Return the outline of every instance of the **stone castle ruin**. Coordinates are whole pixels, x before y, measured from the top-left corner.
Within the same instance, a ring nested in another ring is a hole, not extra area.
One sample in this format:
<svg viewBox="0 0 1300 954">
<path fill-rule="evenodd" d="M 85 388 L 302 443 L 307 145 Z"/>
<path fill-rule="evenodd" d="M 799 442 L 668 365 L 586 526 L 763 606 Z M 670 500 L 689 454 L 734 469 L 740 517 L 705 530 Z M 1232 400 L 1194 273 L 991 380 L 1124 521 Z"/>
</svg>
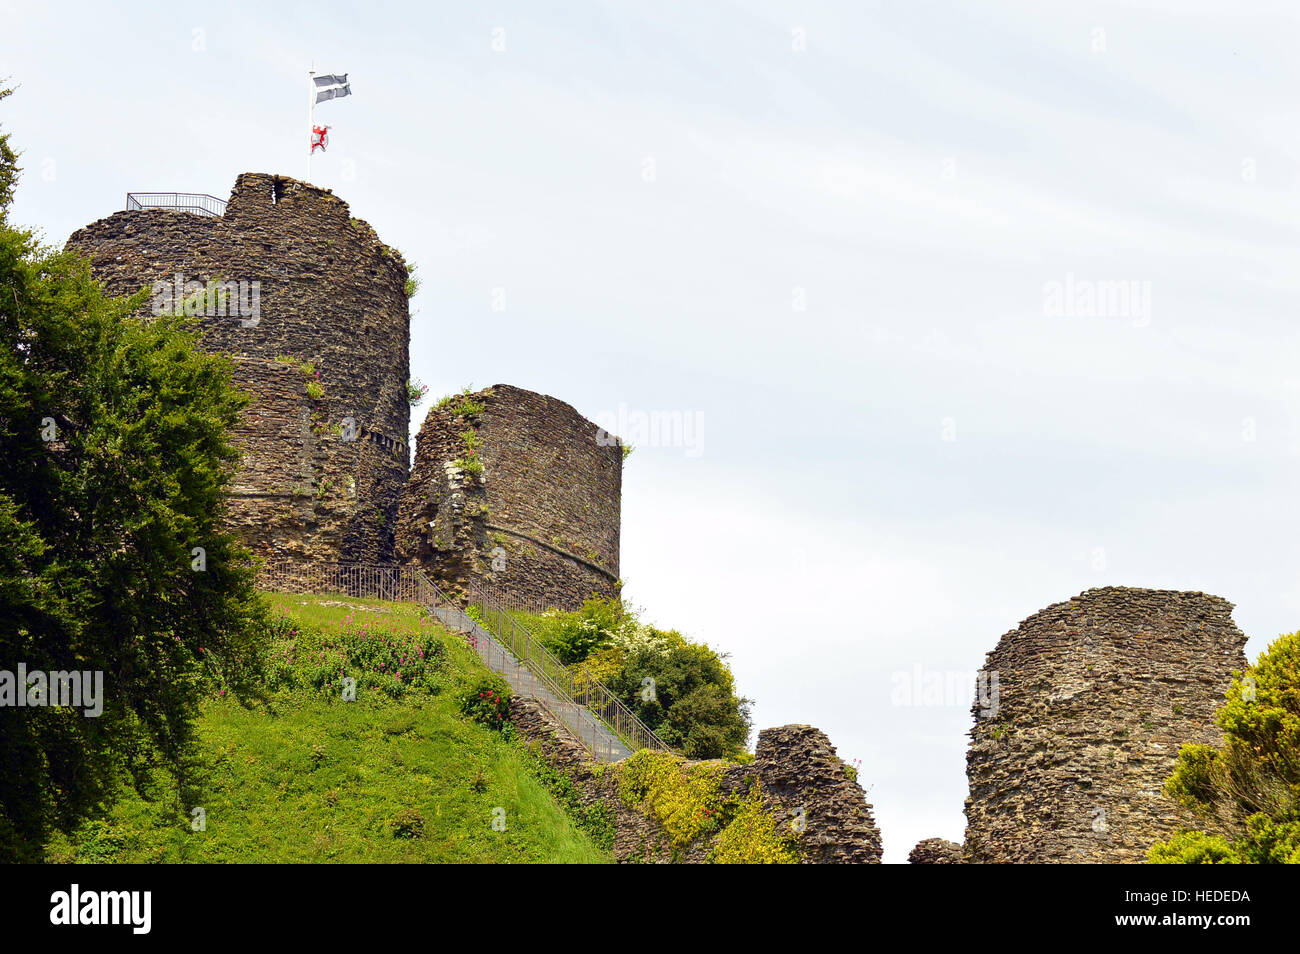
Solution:
<svg viewBox="0 0 1300 954">
<path fill-rule="evenodd" d="M 382 243 L 366 223 L 350 217 L 347 204 L 327 191 L 284 177 L 247 173 L 239 176 L 223 215 L 209 216 L 153 208 L 119 212 L 73 233 L 67 246 L 89 257 L 95 274 L 114 295 L 152 288 L 151 308 L 178 309 L 201 316 L 205 347 L 232 355 L 236 382 L 252 399 L 232 440 L 242 448 L 242 461 L 229 497 L 229 520 L 258 556 L 297 560 L 372 561 L 390 559 L 398 498 L 407 477 L 408 444 L 409 310 L 405 286 L 409 271 L 400 255 Z"/>
<path fill-rule="evenodd" d="M 232 356 L 236 383 L 252 397 L 232 438 L 243 454 L 228 503 L 230 523 L 258 556 L 276 561 L 369 563 L 414 562 L 454 589 L 471 578 L 490 582 L 511 601 L 570 610 L 592 595 L 617 594 L 622 448 L 563 401 L 503 384 L 469 397 L 475 413 L 463 414 L 466 396 L 431 410 L 419 436 L 414 471 L 409 475 L 409 313 L 406 262 L 331 192 L 284 176 L 240 174 L 221 214 L 134 207 L 74 232 L 67 247 L 89 257 L 94 275 L 118 296 L 150 288 L 152 313 L 170 310 L 198 316 L 205 347 Z"/>
<path fill-rule="evenodd" d="M 1143 862 L 1152 843 L 1184 827 L 1205 828 L 1162 793 L 1182 744 L 1221 742 L 1213 719 L 1235 672 L 1245 668 L 1244 636 L 1231 619 L 1232 603 L 1200 592 L 1105 587 L 1088 591 L 1036 613 L 1006 635 L 987 656 L 985 672 L 998 674 L 998 692 L 992 707 L 977 701 L 967 760 L 969 791 L 964 859 L 967 863 Z"/>
<path fill-rule="evenodd" d="M 429 413 L 419 435 L 414 467 L 399 506 L 396 543 L 398 560 L 420 564 L 451 592 L 462 589 L 472 580 L 489 583 L 521 604 L 573 610 L 592 595 L 617 596 L 618 582 L 622 447 L 569 405 L 553 398 L 503 384 L 476 393 L 459 395 Z"/>
<path fill-rule="evenodd" d="M 623 447 L 563 401 L 505 384 L 448 398 L 428 411 L 409 473 L 409 272 L 405 260 L 329 191 L 285 177 L 244 173 L 220 215 L 140 207 L 114 214 L 73 233 L 67 247 L 89 257 L 94 273 L 114 295 L 149 289 L 154 315 L 172 309 L 199 316 L 205 347 L 231 356 L 236 383 L 251 396 L 233 438 L 243 453 L 228 502 L 228 520 L 257 555 L 272 561 L 418 564 L 452 594 L 486 587 L 504 604 L 572 610 L 592 595 L 618 595 Z M 965 846 L 928 838 L 911 853 L 914 863 L 1143 861 L 1151 843 L 1191 823 L 1161 791 L 1182 744 L 1220 740 L 1212 719 L 1234 671 L 1244 668 L 1244 636 L 1231 620 L 1231 603 L 1200 593 L 1106 587 L 1046 608 L 1004 636 L 984 665 L 994 695 L 977 698 L 967 766 L 970 789 Z M 816 805 L 817 820 L 805 842 L 822 861 L 879 861 L 879 835 L 860 788 L 850 783 L 824 734 L 796 725 L 761 733 L 754 767 L 778 806 Z M 553 725 L 532 726 L 549 740 Z M 582 756 L 575 747 L 559 764 Z"/>
</svg>

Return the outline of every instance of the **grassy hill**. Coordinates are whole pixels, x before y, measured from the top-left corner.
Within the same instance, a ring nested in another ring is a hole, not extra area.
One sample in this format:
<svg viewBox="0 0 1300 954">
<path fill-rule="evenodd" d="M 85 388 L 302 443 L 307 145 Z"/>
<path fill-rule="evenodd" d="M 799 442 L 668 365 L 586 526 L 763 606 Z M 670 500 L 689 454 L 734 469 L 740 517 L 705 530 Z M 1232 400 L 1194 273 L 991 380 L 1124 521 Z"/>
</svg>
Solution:
<svg viewBox="0 0 1300 954">
<path fill-rule="evenodd" d="M 248 709 L 216 689 L 205 703 L 199 725 L 200 747 L 183 787 L 172 773 L 154 765 L 145 772 L 142 793 L 123 783 L 119 798 L 102 817 L 83 825 L 70 837 L 59 835 L 47 845 L 47 860 L 90 862 L 610 862 L 610 820 L 566 812 L 568 786 L 507 734 L 491 730 L 462 714 L 459 700 L 491 675 L 461 637 L 445 632 L 413 605 L 278 593 L 269 598 L 280 615 L 275 645 L 267 663 L 268 695 Z M 345 674 L 357 680 L 356 701 L 343 701 L 337 680 Z M 196 808 L 202 808 L 203 830 L 197 830 Z"/>
</svg>

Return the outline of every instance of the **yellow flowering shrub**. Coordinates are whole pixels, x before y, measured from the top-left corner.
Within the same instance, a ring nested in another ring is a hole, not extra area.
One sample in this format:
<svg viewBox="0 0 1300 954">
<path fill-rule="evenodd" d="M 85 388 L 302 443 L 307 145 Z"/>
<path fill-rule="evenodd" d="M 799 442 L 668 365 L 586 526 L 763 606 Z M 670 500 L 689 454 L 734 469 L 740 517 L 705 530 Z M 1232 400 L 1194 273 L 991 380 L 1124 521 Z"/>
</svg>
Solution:
<svg viewBox="0 0 1300 954">
<path fill-rule="evenodd" d="M 706 830 L 716 826 L 722 802 L 719 786 L 722 766 L 716 763 L 700 763 L 687 767 L 684 758 L 643 749 L 620 764 L 619 786 L 620 794 L 627 803 L 644 808 L 661 823 L 676 847 L 688 845 Z"/>
<path fill-rule="evenodd" d="M 617 765 L 619 792 L 624 801 L 659 820 L 676 850 L 717 833 L 708 861 L 716 864 L 790 864 L 799 862 L 791 836 L 780 832 L 777 821 L 764 805 L 761 786 L 757 779 L 747 792 L 730 796 L 722 795 L 720 783 L 725 763 L 717 762 L 688 763 L 679 756 L 642 750 Z"/>
<path fill-rule="evenodd" d="M 779 832 L 776 820 L 763 803 L 761 785 L 756 782 L 748 793 L 736 799 L 734 816 L 718 835 L 709 859 L 713 864 L 795 864 L 799 861 L 790 839 Z"/>
</svg>

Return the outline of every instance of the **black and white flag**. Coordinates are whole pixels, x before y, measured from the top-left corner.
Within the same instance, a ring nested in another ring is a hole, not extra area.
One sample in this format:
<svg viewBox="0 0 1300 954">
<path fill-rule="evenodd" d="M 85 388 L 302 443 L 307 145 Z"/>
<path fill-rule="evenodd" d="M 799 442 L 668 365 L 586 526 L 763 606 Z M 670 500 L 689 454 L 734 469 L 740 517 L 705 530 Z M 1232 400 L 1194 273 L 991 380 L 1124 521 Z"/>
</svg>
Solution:
<svg viewBox="0 0 1300 954">
<path fill-rule="evenodd" d="M 351 94 L 350 84 L 348 83 L 347 74 L 317 75 L 313 79 L 317 92 L 314 100 L 316 104 Z"/>
</svg>

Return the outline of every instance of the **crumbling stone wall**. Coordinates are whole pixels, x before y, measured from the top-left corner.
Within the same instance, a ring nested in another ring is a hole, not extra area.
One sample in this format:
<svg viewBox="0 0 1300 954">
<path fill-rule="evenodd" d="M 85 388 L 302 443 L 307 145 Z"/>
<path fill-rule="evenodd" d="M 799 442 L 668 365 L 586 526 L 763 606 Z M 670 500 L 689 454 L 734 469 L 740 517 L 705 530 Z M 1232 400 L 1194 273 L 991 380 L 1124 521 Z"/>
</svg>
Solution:
<svg viewBox="0 0 1300 954">
<path fill-rule="evenodd" d="M 400 255 L 382 243 L 367 223 L 350 217 L 347 204 L 328 191 L 285 177 L 248 173 L 238 177 L 224 215 L 216 218 L 165 210 L 122 211 L 73 233 L 67 246 L 90 257 L 94 273 L 113 294 L 128 294 L 183 274 L 185 281 L 258 283 L 258 318 L 229 314 L 239 302 L 223 300 L 227 314 L 201 317 L 205 346 L 234 357 L 236 383 L 253 397 L 233 437 L 244 455 L 229 500 L 229 519 L 257 553 L 286 559 L 391 561 L 397 500 L 408 471 L 409 306 L 405 290 L 408 269 Z"/>
<path fill-rule="evenodd" d="M 728 769 L 727 778 L 732 785 L 748 774 L 761 780 L 764 793 L 776 802 L 783 817 L 799 812 L 806 826 L 799 838 L 799 853 L 803 863 L 879 863 L 882 852 L 881 837 L 864 792 L 823 731 L 807 725 L 788 725 L 760 731 L 755 749 L 755 759 L 751 764 Z"/>
<path fill-rule="evenodd" d="M 910 852 L 908 858 L 909 864 L 962 864 L 962 846 L 954 842 L 939 838 L 929 838 L 918 842 Z"/>
<path fill-rule="evenodd" d="M 986 660 L 984 672 L 998 679 L 992 706 L 976 699 L 967 763 L 970 792 L 967 804 L 966 862 L 1143 862 L 1150 845 L 1181 827 L 1200 827 L 1162 792 L 1182 744 L 1221 742 L 1213 717 L 1235 672 L 1245 668 L 1244 636 L 1231 619 L 1232 603 L 1204 593 L 1110 587 L 1094 589 L 1034 614 L 1002 638 Z"/>
<path fill-rule="evenodd" d="M 490 583 L 519 604 L 572 610 L 592 595 L 615 596 L 618 590 L 622 447 L 564 401 L 502 383 L 432 408 L 419 432 L 414 465 L 398 509 L 396 544 L 398 560 L 419 564 L 452 592 L 474 579 Z"/>
<path fill-rule="evenodd" d="M 752 763 L 726 765 L 719 785 L 724 796 L 746 791 L 755 779 L 761 782 L 767 808 L 779 819 L 802 822 L 797 842 L 801 863 L 879 863 L 882 852 L 880 834 L 861 786 L 849 775 L 825 733 L 808 725 L 789 725 L 761 731 Z M 624 863 L 706 863 L 714 846 L 709 838 L 700 840 L 683 849 L 674 850 L 671 840 L 657 820 L 628 805 L 619 795 L 616 768 L 590 763 L 587 752 L 568 729 L 534 700 L 515 697 L 510 700 L 511 719 L 519 735 L 536 747 L 541 756 L 572 779 L 585 804 L 604 803 L 616 819 L 615 860 Z"/>
</svg>

